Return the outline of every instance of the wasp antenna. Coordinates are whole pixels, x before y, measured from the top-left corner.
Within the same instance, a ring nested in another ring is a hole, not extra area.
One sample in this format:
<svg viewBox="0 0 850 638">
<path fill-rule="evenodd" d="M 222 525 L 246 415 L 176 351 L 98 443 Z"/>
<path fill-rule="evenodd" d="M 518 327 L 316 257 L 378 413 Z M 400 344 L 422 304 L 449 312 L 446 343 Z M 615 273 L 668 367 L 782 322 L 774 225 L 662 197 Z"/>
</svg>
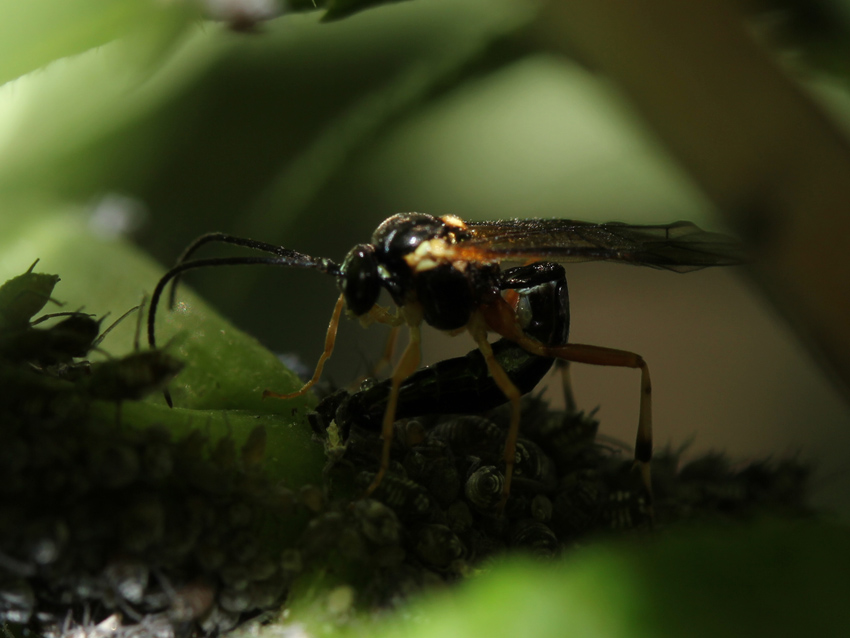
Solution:
<svg viewBox="0 0 850 638">
<path fill-rule="evenodd" d="M 264 252 L 287 259 L 294 259 L 300 262 L 303 267 L 313 267 L 328 274 L 339 275 L 339 266 L 330 260 L 319 258 L 313 258 L 280 246 L 256 240 L 234 236 L 219 232 L 212 232 L 199 237 L 189 245 L 177 259 L 175 267 L 179 266 L 184 263 L 201 247 L 206 244 L 216 242 L 239 246 Z M 178 273 L 173 279 L 170 290 L 168 304 L 169 309 L 173 308 L 177 288 L 182 274 Z"/>
<path fill-rule="evenodd" d="M 148 315 L 148 342 L 151 348 L 156 348 L 155 329 L 155 318 L 159 300 L 165 288 L 170 281 L 180 276 L 187 271 L 201 268 L 210 267 L 244 265 L 263 265 L 315 269 L 323 273 L 338 276 L 340 271 L 339 265 L 327 258 L 316 258 L 284 248 L 258 242 L 253 242 L 275 249 L 276 257 L 225 257 L 201 259 L 183 262 L 166 272 L 157 284 L 152 295 Z"/>
</svg>

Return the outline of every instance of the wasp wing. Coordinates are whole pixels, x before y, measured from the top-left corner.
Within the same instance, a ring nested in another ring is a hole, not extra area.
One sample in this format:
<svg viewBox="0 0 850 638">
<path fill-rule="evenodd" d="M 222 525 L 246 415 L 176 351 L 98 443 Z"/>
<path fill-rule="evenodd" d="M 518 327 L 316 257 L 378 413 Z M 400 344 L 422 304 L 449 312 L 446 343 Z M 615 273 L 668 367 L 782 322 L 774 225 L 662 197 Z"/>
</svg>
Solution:
<svg viewBox="0 0 850 638">
<path fill-rule="evenodd" d="M 616 222 L 596 223 L 557 219 L 516 219 L 499 221 L 466 222 L 466 232 L 450 250 L 457 259 L 473 261 L 544 261 L 571 262 L 601 260 L 622 262 L 659 268 L 680 272 L 686 272 L 710 266 L 733 265 L 747 262 L 742 246 L 738 240 L 723 234 L 704 231 L 691 222 L 683 221 L 659 225 L 634 225 Z"/>
</svg>

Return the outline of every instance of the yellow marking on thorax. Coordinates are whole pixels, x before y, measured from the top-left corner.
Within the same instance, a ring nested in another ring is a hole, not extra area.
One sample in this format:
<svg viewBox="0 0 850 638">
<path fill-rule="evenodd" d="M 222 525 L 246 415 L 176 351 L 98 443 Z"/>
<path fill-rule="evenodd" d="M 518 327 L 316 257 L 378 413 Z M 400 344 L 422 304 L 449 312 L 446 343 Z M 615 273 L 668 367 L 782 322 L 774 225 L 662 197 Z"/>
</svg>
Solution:
<svg viewBox="0 0 850 638">
<path fill-rule="evenodd" d="M 466 223 L 460 218 L 454 215 L 447 215 L 440 218 L 446 225 L 454 227 L 465 230 L 467 227 Z"/>
<path fill-rule="evenodd" d="M 428 270 L 445 263 L 451 262 L 455 255 L 451 244 L 440 238 L 435 238 L 423 242 L 417 247 L 415 251 L 404 256 L 405 261 L 414 272 L 422 272 Z"/>
</svg>

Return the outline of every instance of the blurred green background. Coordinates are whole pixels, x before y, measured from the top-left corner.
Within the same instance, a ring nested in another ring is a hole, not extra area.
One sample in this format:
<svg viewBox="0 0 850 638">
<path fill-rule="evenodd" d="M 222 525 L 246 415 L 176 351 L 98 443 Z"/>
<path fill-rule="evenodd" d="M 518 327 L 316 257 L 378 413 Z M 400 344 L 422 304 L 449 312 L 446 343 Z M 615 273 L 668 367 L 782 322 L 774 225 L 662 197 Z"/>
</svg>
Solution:
<svg viewBox="0 0 850 638">
<path fill-rule="evenodd" d="M 614 85 L 577 61 L 548 54 L 535 35 L 535 3 L 515 0 L 432 0 L 389 4 L 325 23 L 320 12 L 292 13 L 257 25 L 251 34 L 203 18 L 200 8 L 187 2 L 42 0 L 0 5 L 0 113 L 0 277 L 21 273 L 39 256 L 42 269 L 64 275 L 57 296 L 97 313 L 120 312 L 154 287 L 156 275 L 123 268 L 120 254 L 104 246 L 132 242 L 164 267 L 196 236 L 216 229 L 339 260 L 390 214 L 411 210 L 476 219 L 540 216 L 645 223 L 687 219 L 717 229 L 711 205 L 644 126 Z M 726 451 L 738 460 L 798 454 L 818 464 L 814 504 L 850 514 L 850 408 L 835 387 L 757 292 L 737 272 L 715 271 L 681 275 L 607 264 L 570 266 L 574 341 L 637 351 L 650 363 L 654 380 L 656 443 Z M 276 352 L 296 354 L 310 369 L 319 354 L 336 291 L 334 281 L 312 272 L 236 268 L 195 274 L 186 278 L 214 307 Z M 840 121 L 850 117 L 846 88 L 847 44 L 843 3 L 748 3 L 753 29 Z M 599 412 L 604 433 L 631 442 L 637 418 L 638 380 L 633 372 L 576 366 L 573 375 L 579 405 Z M 386 332 L 346 323 L 325 377 L 346 385 L 379 358 Z M 425 337 L 426 363 L 472 348 L 466 337 L 450 340 L 429 330 Z M 106 346 L 116 353 L 131 347 L 130 328 Z"/>
<path fill-rule="evenodd" d="M 63 276 L 54 294 L 70 308 L 117 316 L 153 289 L 158 277 L 194 237 L 216 229 L 339 260 L 390 214 L 413 210 L 478 220 L 534 216 L 649 223 L 688 219 L 719 230 L 712 205 L 660 144 L 612 81 L 575 59 L 553 54 L 540 37 L 536 3 L 522 0 L 418 0 L 388 4 L 345 16 L 358 0 L 330 2 L 339 20 L 322 22 L 322 10 L 293 12 L 255 25 L 245 12 L 262 0 L 209 0 L 223 21 L 209 21 L 202 5 L 176 0 L 0 0 L 0 280 L 21 273 L 40 257 L 39 270 Z M 740 461 L 797 454 L 816 463 L 813 505 L 850 516 L 850 411 L 845 396 L 743 274 L 732 269 L 683 275 L 608 264 L 582 264 L 569 267 L 574 341 L 632 350 L 645 356 L 653 371 L 656 444 L 722 450 Z M 488 634 L 585 635 L 752 635 L 764 627 L 772 635 L 843 634 L 832 622 L 845 595 L 846 530 L 792 526 L 696 533 L 571 557 L 553 569 L 510 565 L 469 588 L 471 598 L 452 597 L 415 612 L 462 634 Z M 313 272 L 236 267 L 192 274 L 186 281 L 226 317 L 276 352 L 295 354 L 311 369 L 322 348 L 326 324 L 337 294 L 333 280 Z M 766 50 L 841 122 L 849 122 L 850 2 L 752 1 L 739 3 Z M 638 379 L 634 372 L 576 366 L 572 374 L 580 408 L 600 408 L 601 432 L 630 443 L 637 419 Z M 386 332 L 346 321 L 325 376 L 338 386 L 348 384 L 379 358 Z M 470 342 L 425 331 L 425 362 L 468 351 Z M 204 344 L 229 330 L 192 301 L 197 329 L 188 339 Z M 133 326 L 127 321 L 103 343 L 107 352 L 119 354 L 133 348 Z M 258 381 L 240 373 L 238 393 L 257 397 L 252 409 L 261 410 Z M 407 615 L 386 633 L 410 632 Z M 258 354 L 256 376 L 275 364 Z M 300 0 L 291 9 L 312 8 Z"/>
</svg>

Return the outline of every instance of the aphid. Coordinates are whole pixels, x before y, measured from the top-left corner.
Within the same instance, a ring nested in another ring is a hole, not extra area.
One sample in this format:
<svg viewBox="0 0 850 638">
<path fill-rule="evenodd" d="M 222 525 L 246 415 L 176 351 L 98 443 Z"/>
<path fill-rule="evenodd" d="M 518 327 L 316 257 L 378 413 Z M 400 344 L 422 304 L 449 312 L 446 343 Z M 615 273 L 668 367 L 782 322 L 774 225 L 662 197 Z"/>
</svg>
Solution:
<svg viewBox="0 0 850 638">
<path fill-rule="evenodd" d="M 34 264 L 29 271 L 8 281 L 0 287 L 0 358 L 15 363 L 27 362 L 38 369 L 48 368 L 56 376 L 74 376 L 71 363 L 73 359 L 83 358 L 102 341 L 105 336 L 128 315 L 138 309 L 138 306 L 131 309 L 109 327 L 99 336 L 101 322 L 92 315 L 78 311 L 50 313 L 31 320 L 32 316 L 41 310 L 48 301 L 60 304 L 50 296 L 59 276 L 32 272 Z M 64 319 L 46 328 L 34 328 L 45 321 L 60 317 Z"/>
<path fill-rule="evenodd" d="M 518 521 L 512 525 L 510 533 L 510 544 L 515 547 L 520 547 L 529 550 L 534 554 L 541 556 L 551 556 L 557 548 L 558 540 L 554 532 L 544 523 L 533 518 L 526 518 Z"/>
<path fill-rule="evenodd" d="M 452 449 L 459 453 L 478 452 L 489 447 L 501 446 L 504 438 L 504 432 L 491 420 L 475 415 L 455 417 L 441 422 L 430 431 L 432 436 L 447 443 Z"/>
<path fill-rule="evenodd" d="M 119 558 L 110 562 L 104 570 L 104 575 L 107 581 L 119 596 L 128 602 L 138 604 L 142 602 L 149 579 L 149 569 L 143 561 L 124 558 Z"/>
<path fill-rule="evenodd" d="M 31 587 L 27 581 L 21 578 L 11 577 L 6 580 L 0 590 L 0 621 L 21 624 L 28 623 L 35 607 L 35 596 Z"/>
<path fill-rule="evenodd" d="M 468 501 L 476 508 L 482 510 L 492 510 L 499 504 L 503 490 L 505 478 L 494 466 L 482 466 L 470 475 L 465 485 L 465 494 Z"/>
<path fill-rule="evenodd" d="M 134 344 L 134 351 L 118 359 L 110 359 L 92 364 L 89 376 L 85 377 L 83 384 L 91 398 L 113 401 L 120 405 L 123 400 L 139 400 L 157 390 L 161 389 L 183 369 L 184 363 L 170 355 L 162 349 L 153 348 L 145 351 L 139 350 L 139 335 L 141 323 L 137 323 Z M 139 308 L 144 308 L 145 300 L 139 306 L 131 309 L 112 324 L 93 344 L 95 346 L 121 321 L 132 312 Z"/>
<path fill-rule="evenodd" d="M 398 544 L 401 533 L 401 526 L 393 510 L 378 501 L 371 499 L 363 499 L 354 504 L 352 509 L 358 528 L 363 536 L 372 543 L 379 546 Z"/>
<path fill-rule="evenodd" d="M 447 568 L 451 562 L 462 557 L 465 551 L 464 546 L 452 530 L 448 526 L 437 524 L 428 524 L 419 529 L 416 535 L 415 546 L 416 553 L 424 562 L 437 568 Z"/>
<path fill-rule="evenodd" d="M 560 534 L 564 536 L 578 536 L 587 531 L 595 525 L 602 503 L 607 499 L 608 491 L 602 483 L 602 479 L 596 470 L 587 469 L 576 471 L 561 478 L 557 492 L 552 499 L 552 518 Z"/>
<path fill-rule="evenodd" d="M 112 359 L 91 364 L 91 376 L 86 378 L 85 387 L 89 396 L 96 399 L 118 402 L 126 400 L 139 400 L 161 388 L 182 370 L 184 364 L 161 350 L 150 350 L 131 353 L 118 359 Z"/>
<path fill-rule="evenodd" d="M 219 635 L 224 633 L 234 628 L 239 623 L 239 613 L 227 611 L 218 605 L 214 605 L 211 609 L 199 622 L 200 630 L 208 635 L 212 634 Z"/>
<path fill-rule="evenodd" d="M 517 443 L 516 480 L 523 479 L 528 481 L 530 487 L 549 492 L 553 491 L 557 485 L 557 471 L 554 463 L 539 446 L 532 442 L 524 439 L 519 439 Z"/>
<path fill-rule="evenodd" d="M 627 490 L 617 490 L 610 493 L 607 498 L 602 504 L 601 511 L 601 517 L 611 530 L 625 530 L 635 528 L 647 523 L 649 519 L 648 506 L 643 495 Z"/>
<path fill-rule="evenodd" d="M 400 402 L 402 384 L 418 369 L 420 360 L 420 335 L 422 322 L 451 334 L 470 332 L 501 403 L 506 399 L 511 403 L 511 422 L 504 448 L 505 478 L 501 503 L 508 499 L 520 418 L 520 396 L 531 388 L 520 386 L 518 379 L 540 380 L 534 375 L 509 374 L 486 335 L 493 331 L 528 353 L 525 363 L 547 368 L 554 359 L 641 370 L 641 396 L 635 455 L 648 491 L 650 487 L 651 429 L 651 388 L 649 370 L 642 357 L 632 352 L 567 342 L 569 319 L 567 288 L 563 268 L 554 262 L 603 260 L 637 264 L 681 272 L 712 266 L 739 264 L 743 261 L 739 244 L 726 236 L 705 232 L 687 221 L 646 227 L 616 223 L 597 224 L 565 220 L 515 220 L 488 222 L 465 222 L 454 216 L 437 217 L 416 213 L 401 213 L 388 218 L 374 231 L 370 243 L 354 246 L 341 265 L 327 258 L 316 258 L 282 247 L 219 233 L 207 234 L 194 241 L 156 285 L 149 313 L 148 332 L 150 346 L 155 347 L 154 320 L 158 301 L 168 283 L 174 280 L 170 300 L 179 277 L 189 270 L 212 266 L 261 264 L 318 270 L 335 278 L 341 293 L 332 315 L 323 352 L 312 378 L 300 391 L 283 395 L 266 389 L 263 396 L 287 399 L 302 394 L 319 379 L 325 362 L 333 350 L 338 324 L 343 308 L 366 323 L 376 322 L 396 326 L 407 325 L 410 339 L 392 375 L 381 424 L 383 443 L 380 468 L 365 493 L 372 494 L 388 470 L 393 427 L 400 405 L 412 405 L 412 401 Z M 210 242 L 227 243 L 269 253 L 272 257 L 235 257 L 190 259 L 197 249 Z M 437 391 L 446 403 L 478 404 L 480 398 L 465 396 L 444 385 L 425 395 L 431 404 Z M 399 310 L 392 312 L 376 304 L 382 288 L 388 292 Z M 502 271 L 501 264 L 510 261 L 530 264 Z M 543 286 L 552 294 L 524 294 Z M 552 312 L 563 321 L 552 321 Z M 504 348 L 516 350 L 509 342 Z"/>
<path fill-rule="evenodd" d="M 47 315 L 21 329 L 0 332 L 0 358 L 16 363 L 27 361 L 41 368 L 58 364 L 69 363 L 72 359 L 85 357 L 91 349 L 99 331 L 100 321 L 85 313 L 74 312 Z M 68 314 L 65 319 L 45 329 L 32 328 L 42 319 L 58 316 Z"/>
<path fill-rule="evenodd" d="M 218 602 L 225 611 L 236 613 L 242 613 L 251 607 L 252 600 L 249 591 L 246 589 L 224 588 L 218 593 Z"/>
<path fill-rule="evenodd" d="M 212 607 L 215 594 L 214 586 L 204 580 L 196 580 L 174 590 L 169 586 L 168 591 L 170 595 L 170 606 L 168 610 L 168 618 L 173 622 L 185 622 L 202 617 Z"/>
<path fill-rule="evenodd" d="M 534 519 L 545 523 L 551 519 L 553 510 L 553 505 L 551 500 L 546 496 L 542 494 L 537 494 L 532 499 L 530 507 L 530 513 Z"/>
<path fill-rule="evenodd" d="M 523 435 L 533 440 L 544 448 L 549 456 L 560 466 L 574 465 L 578 459 L 594 449 L 593 444 L 597 433 L 599 422 L 594 418 L 595 410 L 587 414 L 583 412 L 566 410 L 568 411 L 548 413 L 540 417 L 523 423 Z"/>
<path fill-rule="evenodd" d="M 424 518 L 432 507 L 432 502 L 426 490 L 415 482 L 408 479 L 399 477 L 393 474 L 388 474 L 385 479 L 374 492 L 373 497 L 378 500 L 393 508 L 398 516 L 404 520 L 414 520 Z M 358 483 L 364 487 L 371 484 L 375 476 L 370 472 L 361 472 L 357 477 Z"/>
<path fill-rule="evenodd" d="M 26 272 L 5 282 L 0 288 L 0 330 L 9 330 L 22 329 L 27 327 L 31 318 L 45 306 L 49 300 L 59 305 L 63 305 L 50 297 L 53 289 L 60 279 L 58 275 L 39 273 L 32 272 L 39 260 L 36 260 Z"/>
<path fill-rule="evenodd" d="M 426 446 L 419 446 L 415 449 L 408 452 L 404 458 L 403 465 L 410 479 L 419 483 L 428 490 L 433 499 L 441 506 L 446 507 L 456 500 L 461 488 L 461 480 L 454 462 L 445 445 L 439 445 L 438 441 Z"/>
<path fill-rule="evenodd" d="M 446 510 L 447 518 L 447 522 L 450 528 L 457 533 L 462 533 L 467 531 L 473 526 L 474 520 L 471 512 L 466 502 L 462 500 L 458 500 L 451 504 Z"/>
</svg>

